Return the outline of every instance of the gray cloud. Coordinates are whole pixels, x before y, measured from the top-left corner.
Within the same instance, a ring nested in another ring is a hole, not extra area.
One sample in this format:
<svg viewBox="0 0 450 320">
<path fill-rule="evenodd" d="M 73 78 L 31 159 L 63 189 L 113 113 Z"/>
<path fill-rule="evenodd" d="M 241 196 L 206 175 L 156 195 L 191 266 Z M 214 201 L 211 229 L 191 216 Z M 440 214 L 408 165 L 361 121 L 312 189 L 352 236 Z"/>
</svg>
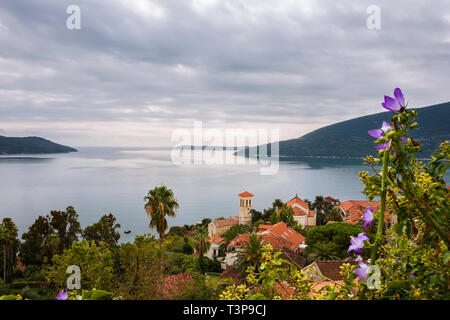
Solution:
<svg viewBox="0 0 450 320">
<path fill-rule="evenodd" d="M 412 105 L 423 106 L 450 100 L 448 90 L 450 51 L 450 8 L 446 0 L 434 1 L 432 6 L 426 1 L 352 1 L 340 2 L 328 0 L 284 1 L 147 0 L 117 1 L 58 0 L 34 1 L 17 0 L 0 2 L 0 129 L 7 135 L 41 135 L 74 145 L 138 145 L 169 144 L 172 128 L 192 126 L 192 120 L 203 120 L 205 126 L 228 127 L 279 127 L 283 138 L 295 137 L 321 126 L 354 117 L 381 111 L 380 103 L 384 94 L 391 94 L 395 87 L 401 87 Z M 82 15 L 82 30 L 68 30 L 65 25 L 67 7 L 72 4 L 80 5 Z M 373 3 L 381 7 L 382 30 L 371 31 L 366 28 L 366 8 Z"/>
</svg>

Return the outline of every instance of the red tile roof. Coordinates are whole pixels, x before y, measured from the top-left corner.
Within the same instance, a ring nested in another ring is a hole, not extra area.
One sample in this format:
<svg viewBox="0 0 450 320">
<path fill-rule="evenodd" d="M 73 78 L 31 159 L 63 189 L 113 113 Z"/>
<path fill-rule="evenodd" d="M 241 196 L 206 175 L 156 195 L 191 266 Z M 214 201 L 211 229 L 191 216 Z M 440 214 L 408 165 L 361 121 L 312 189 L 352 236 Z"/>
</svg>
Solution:
<svg viewBox="0 0 450 320">
<path fill-rule="evenodd" d="M 239 223 L 239 216 L 231 216 L 230 218 L 226 219 L 222 219 L 213 221 L 212 223 L 217 227 L 222 227 L 234 225 Z"/>
<path fill-rule="evenodd" d="M 210 237 L 208 241 L 211 243 L 214 243 L 219 244 L 224 240 L 223 238 L 216 235 L 212 235 L 214 236 Z"/>
<path fill-rule="evenodd" d="M 340 274 L 340 268 L 343 264 L 347 263 L 353 265 L 359 264 L 357 263 L 359 262 L 352 260 L 354 261 L 337 260 L 334 260 L 330 261 L 316 261 L 313 263 L 305 267 L 303 270 L 307 270 L 307 269 L 312 267 L 315 266 L 317 267 L 321 275 L 335 281 L 340 280 L 344 279 L 343 278 Z M 314 272 L 311 274 L 315 276 Z"/>
<path fill-rule="evenodd" d="M 375 209 L 375 210 L 379 210 L 381 206 L 379 201 L 350 200 L 341 203 L 341 207 L 345 212 L 347 216 L 342 221 L 353 224 L 357 224 L 362 221 L 362 217 L 367 207 L 371 207 Z M 388 211 L 385 214 L 385 222 L 391 221 L 391 216 Z"/>
<path fill-rule="evenodd" d="M 306 209 L 309 209 L 309 207 L 307 203 L 302 200 L 296 195 L 295 197 L 287 202 L 286 205 L 291 206 L 295 204 L 297 204 Z"/>
<path fill-rule="evenodd" d="M 246 191 L 244 192 L 239 194 L 238 196 L 241 197 L 253 197 L 254 195 Z"/>
<path fill-rule="evenodd" d="M 293 207 L 294 215 L 295 216 L 301 216 L 306 215 L 306 212 L 303 210 L 297 207 Z M 310 217 L 314 216 L 314 210 L 309 210 L 308 208 L 308 216 Z"/>
<path fill-rule="evenodd" d="M 305 237 L 286 225 L 284 222 L 280 222 L 272 226 L 264 225 L 257 233 L 257 235 L 262 237 L 262 243 L 269 243 L 273 246 L 275 250 L 280 250 L 286 248 L 290 250 L 295 252 L 299 250 L 299 246 L 305 242 Z M 235 247 L 245 246 L 244 245 L 249 242 L 250 236 L 252 234 L 243 234 L 238 236 L 230 242 L 228 248 Z"/>
</svg>

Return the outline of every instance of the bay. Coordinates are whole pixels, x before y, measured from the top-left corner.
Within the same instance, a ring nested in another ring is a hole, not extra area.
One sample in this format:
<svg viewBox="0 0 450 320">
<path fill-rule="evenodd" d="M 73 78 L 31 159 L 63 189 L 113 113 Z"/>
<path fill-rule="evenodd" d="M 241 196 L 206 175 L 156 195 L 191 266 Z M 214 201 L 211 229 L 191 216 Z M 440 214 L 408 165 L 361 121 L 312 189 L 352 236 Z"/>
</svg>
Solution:
<svg viewBox="0 0 450 320">
<path fill-rule="evenodd" d="M 52 210 L 63 210 L 69 206 L 73 206 L 79 214 L 80 224 L 84 227 L 97 221 L 104 214 L 113 213 L 121 225 L 121 242 L 133 240 L 135 235 L 149 233 L 149 220 L 144 210 L 144 197 L 151 188 L 164 184 L 171 188 L 179 202 L 180 207 L 175 218 L 169 220 L 169 226 L 177 225 L 192 224 L 205 218 L 227 217 L 238 214 L 238 194 L 244 191 L 248 191 L 254 194 L 254 208 L 260 211 L 270 206 L 275 197 L 287 202 L 297 194 L 300 198 L 313 200 L 316 195 L 331 196 L 342 201 L 365 199 L 362 193 L 363 185 L 358 178 L 358 172 L 365 169 L 361 159 L 341 159 L 307 158 L 290 161 L 281 161 L 278 173 L 271 176 L 260 175 L 260 166 L 247 164 L 209 165 L 204 164 L 176 165 L 172 162 L 170 156 L 171 148 L 116 148 L 78 147 L 79 152 L 64 154 L 5 156 L 0 156 L 0 218 L 11 217 L 18 227 L 21 233 L 25 232 L 38 216 L 47 214 Z M 131 230 L 130 235 L 123 234 L 124 230 Z"/>
</svg>

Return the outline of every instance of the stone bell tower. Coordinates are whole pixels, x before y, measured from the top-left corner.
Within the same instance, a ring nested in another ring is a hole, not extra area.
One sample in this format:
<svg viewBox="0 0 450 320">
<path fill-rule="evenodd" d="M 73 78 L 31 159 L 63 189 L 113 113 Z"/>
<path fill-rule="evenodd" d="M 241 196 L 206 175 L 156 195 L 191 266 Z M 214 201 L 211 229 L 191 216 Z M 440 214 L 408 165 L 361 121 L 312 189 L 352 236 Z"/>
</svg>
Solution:
<svg viewBox="0 0 450 320">
<path fill-rule="evenodd" d="M 244 224 L 250 226 L 252 225 L 252 216 L 251 212 L 252 208 L 253 194 L 250 193 L 246 191 L 238 195 L 240 200 L 239 207 L 239 224 Z"/>
</svg>

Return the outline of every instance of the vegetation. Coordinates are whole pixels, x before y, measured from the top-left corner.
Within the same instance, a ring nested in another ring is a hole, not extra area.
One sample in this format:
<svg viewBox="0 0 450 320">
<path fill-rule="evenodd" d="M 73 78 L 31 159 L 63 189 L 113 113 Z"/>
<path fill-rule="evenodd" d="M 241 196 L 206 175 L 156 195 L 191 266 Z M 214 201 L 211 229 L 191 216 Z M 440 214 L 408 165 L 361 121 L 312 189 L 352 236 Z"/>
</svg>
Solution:
<svg viewBox="0 0 450 320">
<path fill-rule="evenodd" d="M 367 130 L 372 127 L 374 123 L 379 123 L 389 118 L 390 112 L 382 112 L 345 121 L 331 125 L 318 129 L 299 138 L 282 141 L 279 144 L 279 151 L 280 159 L 290 160 L 294 157 L 328 156 L 335 157 L 364 157 L 368 155 L 376 155 L 376 151 L 373 147 L 371 138 L 367 134 Z M 450 129 L 448 125 L 448 120 L 450 117 L 450 102 L 418 109 L 416 110 L 421 113 L 417 119 L 420 124 L 420 130 L 411 134 L 411 137 L 421 144 L 422 152 L 426 155 L 436 152 L 441 142 L 450 139 Z M 249 155 L 248 148 L 245 154 Z M 270 145 L 268 145 L 268 150 L 270 150 Z"/>
<path fill-rule="evenodd" d="M 417 127 L 417 111 L 408 109 L 401 103 L 388 123 L 370 133 L 377 138 L 378 157 L 369 156 L 363 161 L 372 170 L 359 173 L 364 186 L 364 193 L 370 201 L 380 197 L 381 210 L 367 210 L 363 217 L 364 226 L 340 222 L 326 224 L 339 219 L 339 213 L 320 196 L 308 205 L 319 213 L 318 226 L 305 230 L 294 221 L 292 208 L 276 198 L 271 207 L 262 212 L 252 211 L 254 226 L 264 223 L 283 221 L 305 236 L 307 247 L 303 252 L 309 263 L 320 260 L 357 259 L 358 265 L 344 263 L 341 268 L 342 282 L 322 276 L 327 283 L 323 286 L 317 286 L 317 279 L 282 258 L 282 252 L 275 252 L 270 244 L 263 244 L 260 236 L 251 233 L 248 243 L 238 251 L 236 264 L 240 276 L 230 282 L 219 280 L 220 262 L 204 257 L 209 247 L 206 225 L 211 221 L 206 217 L 200 225 L 187 225 L 168 229 L 167 217 L 173 217 L 179 205 L 171 189 L 161 186 L 151 189 L 145 198 L 145 209 L 150 221 L 150 228 L 155 229 L 159 235 L 158 240 L 151 234 L 137 236 L 133 242 L 119 244 L 119 225 L 112 214 L 102 216 L 99 221 L 82 230 L 78 221 L 78 215 L 72 206 L 63 211 L 51 211 L 47 216 L 39 216 L 19 242 L 17 228 L 11 219 L 5 217 L 0 225 L 0 238 L 2 277 L 0 284 L 0 300 L 47 299 L 109 300 L 114 299 L 255 299 L 316 299 L 339 300 L 372 299 L 450 299 L 449 288 L 450 269 L 449 230 L 450 195 L 443 177 L 450 164 L 450 141 L 443 142 L 427 164 L 417 160 L 416 154 L 422 150 L 419 142 L 410 135 L 410 131 Z M 67 267 L 77 265 L 81 270 L 81 289 L 67 291 Z M 228 229 L 223 236 L 226 244 L 239 235 L 253 231 L 249 226 L 236 225 Z M 166 295 L 170 280 L 185 274 L 185 282 L 170 296 Z M 386 213 L 398 220 L 391 226 L 385 223 Z M 17 252 L 26 268 L 19 268 Z M 397 88 L 396 100 L 401 101 Z M 198 255 L 193 255 L 194 248 Z"/>
<path fill-rule="evenodd" d="M 58 153 L 77 152 L 77 150 L 73 148 L 51 142 L 51 141 L 42 138 L 36 137 L 26 137 L 22 138 L 14 137 L 8 137 L 0 136 L 0 154 L 37 154 L 54 153 Z"/>
</svg>

